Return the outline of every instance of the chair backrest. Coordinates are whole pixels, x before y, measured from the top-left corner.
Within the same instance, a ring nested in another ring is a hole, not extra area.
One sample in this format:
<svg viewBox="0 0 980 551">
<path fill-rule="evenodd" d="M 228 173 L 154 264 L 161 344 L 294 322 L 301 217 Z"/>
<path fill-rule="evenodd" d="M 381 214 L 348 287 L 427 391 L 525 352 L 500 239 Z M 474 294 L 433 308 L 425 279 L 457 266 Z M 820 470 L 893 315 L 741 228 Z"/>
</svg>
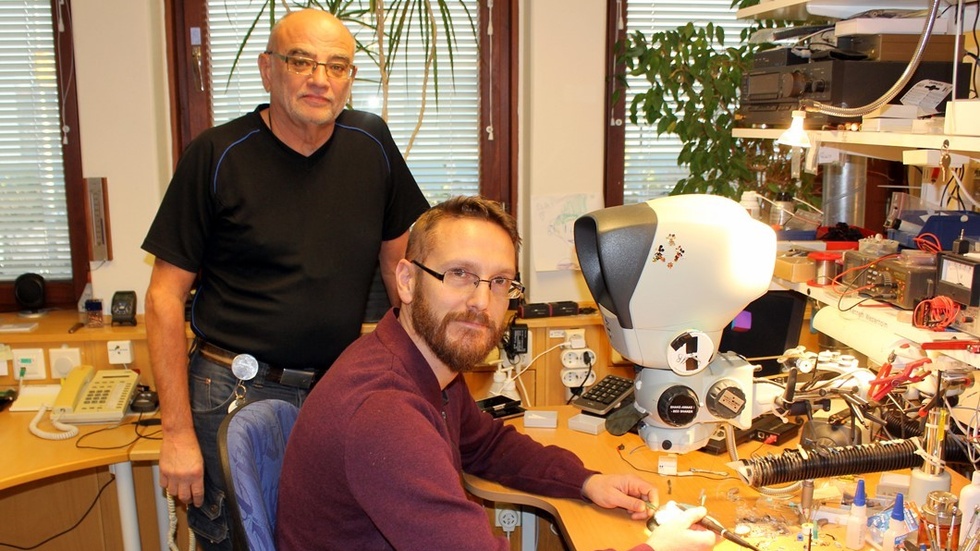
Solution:
<svg viewBox="0 0 980 551">
<path fill-rule="evenodd" d="M 275 524 L 280 473 L 287 441 L 298 414 L 298 407 L 283 400 L 262 400 L 245 404 L 227 416 L 220 426 L 218 434 L 218 447 L 227 489 L 227 501 L 233 522 L 232 535 L 235 549 L 258 551 L 273 551 L 275 547 Z"/>
</svg>

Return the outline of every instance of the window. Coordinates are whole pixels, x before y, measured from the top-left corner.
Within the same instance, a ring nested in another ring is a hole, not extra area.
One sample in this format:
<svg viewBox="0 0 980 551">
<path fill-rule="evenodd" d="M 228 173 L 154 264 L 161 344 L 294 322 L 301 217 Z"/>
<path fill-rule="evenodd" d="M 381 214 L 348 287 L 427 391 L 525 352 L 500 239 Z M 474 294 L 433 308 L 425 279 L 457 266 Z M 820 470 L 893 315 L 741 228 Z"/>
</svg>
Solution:
<svg viewBox="0 0 980 551">
<path fill-rule="evenodd" d="M 606 206 L 635 203 L 669 194 L 679 179 L 686 176 L 687 170 L 676 163 L 682 145 L 676 136 L 665 134 L 658 137 L 655 127 L 630 123 L 628 116 L 628 107 L 636 94 L 646 89 L 643 78 L 628 77 L 629 89 L 613 104 L 613 85 L 609 86 L 607 105 L 610 121 L 607 132 Z M 648 34 L 678 27 L 693 21 L 698 26 L 711 22 L 724 27 L 729 41 L 751 22 L 737 20 L 730 0 L 706 0 L 695 4 L 679 0 L 609 0 L 607 52 L 611 67 L 615 62 L 615 42 L 638 31 Z"/>
<path fill-rule="evenodd" d="M 430 80 L 426 97 L 424 121 L 420 131 L 408 150 L 421 99 L 421 70 L 424 53 L 418 45 L 398 54 L 401 60 L 391 73 L 387 121 L 394 137 L 427 198 L 434 203 L 454 195 L 478 193 L 506 203 L 513 213 L 512 197 L 516 197 L 515 114 L 516 77 L 511 74 L 516 54 L 516 0 L 489 3 L 476 0 L 454 0 L 447 2 L 455 20 L 457 50 L 454 56 L 454 73 L 449 71 L 448 56 L 440 52 L 438 99 Z M 190 139 L 206 127 L 228 121 L 269 100 L 262 87 L 255 59 L 265 48 L 268 35 L 268 12 L 263 16 L 255 33 L 250 37 L 233 71 L 234 60 L 262 2 L 251 0 L 194 0 L 171 6 L 176 35 L 187 40 L 173 40 L 180 64 L 175 68 L 180 126 L 175 150 L 179 152 Z M 358 77 L 352 89 L 353 107 L 381 114 L 378 67 L 362 52 L 357 53 Z M 206 9 L 208 25 L 201 42 L 202 67 L 211 67 L 202 86 L 197 75 L 195 52 L 191 38 L 199 27 Z M 370 30 L 348 25 L 359 41 L 367 44 L 375 39 Z M 472 17 L 481 44 L 477 47 L 466 10 Z M 275 16 L 283 14 L 280 6 Z"/>
<path fill-rule="evenodd" d="M 0 71 L 0 234 L 0 310 L 16 310 L 12 289 L 15 278 L 24 273 L 37 273 L 46 279 L 46 301 L 49 306 L 74 306 L 87 279 L 88 261 L 81 174 L 77 105 L 71 64 L 72 54 L 70 8 L 67 1 L 49 0 L 8 0 L 0 4 Z"/>
</svg>

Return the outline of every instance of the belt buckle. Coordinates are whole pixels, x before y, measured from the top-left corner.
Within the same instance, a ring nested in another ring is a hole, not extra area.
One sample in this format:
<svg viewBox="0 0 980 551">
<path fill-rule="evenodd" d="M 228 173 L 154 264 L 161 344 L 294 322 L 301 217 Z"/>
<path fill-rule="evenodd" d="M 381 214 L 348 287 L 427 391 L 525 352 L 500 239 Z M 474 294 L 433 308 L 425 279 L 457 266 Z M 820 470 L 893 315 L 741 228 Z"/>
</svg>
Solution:
<svg viewBox="0 0 980 551">
<path fill-rule="evenodd" d="M 315 374 L 316 372 L 291 369 L 283 369 L 280 378 L 279 383 L 283 385 L 288 386 L 305 389 L 309 389 L 313 385 Z"/>
</svg>

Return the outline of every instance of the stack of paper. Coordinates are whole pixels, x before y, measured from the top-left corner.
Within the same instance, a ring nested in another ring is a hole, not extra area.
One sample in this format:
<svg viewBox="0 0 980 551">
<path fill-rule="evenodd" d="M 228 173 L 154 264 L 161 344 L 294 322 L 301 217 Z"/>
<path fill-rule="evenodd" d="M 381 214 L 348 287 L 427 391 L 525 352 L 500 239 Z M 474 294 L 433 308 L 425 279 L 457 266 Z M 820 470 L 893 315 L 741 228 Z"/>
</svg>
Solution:
<svg viewBox="0 0 980 551">
<path fill-rule="evenodd" d="M 863 116 L 861 130 L 876 132 L 888 131 L 893 132 L 916 132 L 915 122 L 919 119 L 936 113 L 935 109 L 927 108 L 920 105 L 906 104 L 887 104 Z"/>
</svg>

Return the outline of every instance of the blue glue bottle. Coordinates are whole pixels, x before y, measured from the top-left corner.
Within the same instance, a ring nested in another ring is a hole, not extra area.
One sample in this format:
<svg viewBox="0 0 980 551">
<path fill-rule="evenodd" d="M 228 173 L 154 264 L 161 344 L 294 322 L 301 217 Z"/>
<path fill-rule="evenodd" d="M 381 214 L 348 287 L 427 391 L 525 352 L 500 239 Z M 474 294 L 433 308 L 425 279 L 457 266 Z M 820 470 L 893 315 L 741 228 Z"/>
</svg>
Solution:
<svg viewBox="0 0 980 551">
<path fill-rule="evenodd" d="M 866 504 L 866 496 L 865 483 L 863 479 L 857 480 L 857 486 L 846 525 L 846 531 L 845 544 L 848 549 L 857 550 L 865 549 L 865 539 L 868 528 L 868 520 Z"/>
<path fill-rule="evenodd" d="M 888 527 L 884 533 L 882 543 L 882 551 L 893 551 L 901 544 L 897 540 L 907 534 L 907 528 L 904 517 L 904 498 L 902 493 L 898 493 L 891 514 Z"/>
</svg>

